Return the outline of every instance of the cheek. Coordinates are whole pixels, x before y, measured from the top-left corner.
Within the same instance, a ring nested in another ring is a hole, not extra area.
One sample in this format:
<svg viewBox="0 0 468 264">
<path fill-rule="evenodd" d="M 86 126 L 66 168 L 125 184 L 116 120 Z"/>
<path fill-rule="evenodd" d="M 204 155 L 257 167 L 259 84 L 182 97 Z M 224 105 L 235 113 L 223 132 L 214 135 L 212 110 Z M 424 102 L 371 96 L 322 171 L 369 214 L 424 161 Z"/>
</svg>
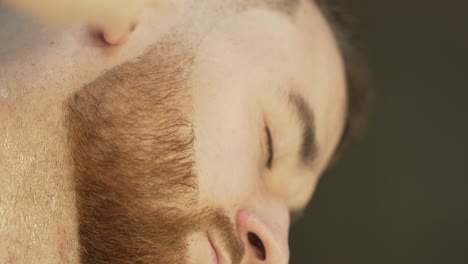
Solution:
<svg viewBox="0 0 468 264">
<path fill-rule="evenodd" d="M 201 48 L 200 56 L 191 78 L 192 100 L 194 112 L 194 121 L 196 164 L 199 181 L 200 198 L 201 202 L 218 205 L 224 208 L 233 208 L 236 204 L 244 201 L 256 188 L 259 177 L 260 141 L 260 131 L 263 124 L 261 112 L 250 87 L 256 87 L 242 70 L 246 68 L 240 55 L 225 59 L 227 52 L 220 53 L 219 56 L 215 56 L 212 48 L 205 51 Z M 223 58 L 221 60 L 205 58 Z"/>
<path fill-rule="evenodd" d="M 229 92 L 208 94 L 214 91 L 210 85 L 205 85 L 193 95 L 195 144 L 196 162 L 200 193 L 199 197 L 201 202 L 214 203 L 219 206 L 226 207 L 240 200 L 250 192 L 249 188 L 253 188 L 257 176 L 259 153 L 259 146 L 258 129 L 253 120 L 253 112 L 249 110 L 248 101 L 240 90 L 229 90 Z"/>
</svg>

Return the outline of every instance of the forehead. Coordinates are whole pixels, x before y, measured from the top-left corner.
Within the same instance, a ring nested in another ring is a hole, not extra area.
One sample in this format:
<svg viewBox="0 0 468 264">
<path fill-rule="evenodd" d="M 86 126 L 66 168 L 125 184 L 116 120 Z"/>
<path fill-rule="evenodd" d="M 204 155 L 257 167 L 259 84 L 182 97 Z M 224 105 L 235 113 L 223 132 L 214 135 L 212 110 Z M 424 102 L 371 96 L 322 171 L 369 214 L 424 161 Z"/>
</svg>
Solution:
<svg viewBox="0 0 468 264">
<path fill-rule="evenodd" d="M 319 175 L 325 167 L 341 135 L 344 120 L 345 98 L 345 83 L 343 65 L 333 36 L 326 22 L 314 3 L 302 1 L 300 6 L 290 15 L 272 8 L 250 8 L 224 19 L 213 28 L 197 49 L 193 77 L 193 95 L 194 107 L 203 123 L 199 127 L 211 127 L 222 124 L 226 126 L 226 120 L 242 119 L 240 115 L 231 114 L 227 112 L 263 112 L 279 126 L 287 126 L 284 133 L 289 139 L 283 144 L 293 147 L 300 144 L 300 125 L 291 122 L 291 115 L 287 115 L 281 95 L 294 91 L 303 96 L 314 113 L 317 140 L 320 151 L 314 175 Z M 302 177 L 302 181 L 296 185 L 314 186 L 317 177 Z M 210 139 L 219 138 L 222 130 L 216 129 L 211 132 L 207 130 L 202 133 L 205 135 L 210 134 Z M 302 203 L 310 197 L 311 191 L 307 191 L 297 202 Z M 253 124 L 242 121 L 246 127 L 255 126 L 256 119 Z M 245 130 L 238 133 L 247 136 Z M 226 109 L 222 113 L 217 109 Z M 245 159 L 250 158 L 244 154 Z"/>
</svg>

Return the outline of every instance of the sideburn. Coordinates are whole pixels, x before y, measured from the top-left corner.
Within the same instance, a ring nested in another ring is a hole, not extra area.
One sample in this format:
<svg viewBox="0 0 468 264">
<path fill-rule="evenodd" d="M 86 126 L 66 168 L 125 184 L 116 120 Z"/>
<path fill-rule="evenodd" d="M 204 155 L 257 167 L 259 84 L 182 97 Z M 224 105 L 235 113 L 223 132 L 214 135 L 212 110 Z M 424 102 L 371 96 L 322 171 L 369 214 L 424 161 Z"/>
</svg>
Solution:
<svg viewBox="0 0 468 264">
<path fill-rule="evenodd" d="M 81 262 L 89 263 L 188 263 L 187 237 L 194 232 L 202 232 L 214 228 L 224 234 L 227 248 L 231 254 L 234 263 L 239 263 L 243 255 L 243 247 L 230 220 L 222 210 L 211 208 L 198 209 L 197 199 L 198 193 L 197 179 L 194 169 L 194 137 L 191 119 L 191 105 L 187 82 L 193 62 L 193 55 L 177 41 L 167 40 L 161 42 L 136 61 L 123 64 L 105 73 L 70 97 L 66 103 L 67 123 L 69 135 L 70 150 L 74 163 L 74 173 L 77 197 L 76 205 L 78 210 Z"/>
</svg>

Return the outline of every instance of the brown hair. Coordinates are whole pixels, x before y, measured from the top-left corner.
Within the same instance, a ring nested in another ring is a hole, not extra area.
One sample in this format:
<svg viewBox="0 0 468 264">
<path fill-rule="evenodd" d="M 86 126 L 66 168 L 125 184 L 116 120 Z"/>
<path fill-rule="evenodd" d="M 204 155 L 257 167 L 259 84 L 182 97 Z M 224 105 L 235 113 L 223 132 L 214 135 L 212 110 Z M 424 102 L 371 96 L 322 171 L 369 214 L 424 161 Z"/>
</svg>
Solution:
<svg viewBox="0 0 468 264">
<path fill-rule="evenodd" d="M 78 213 L 80 253 L 81 263 L 113 263 L 118 264 L 141 263 L 187 263 L 189 257 L 187 239 L 194 232 L 206 233 L 215 230 L 220 234 L 234 264 L 241 262 L 244 248 L 227 213 L 220 208 L 198 206 L 198 187 L 193 148 L 194 137 L 190 110 L 191 99 L 186 85 L 193 61 L 193 54 L 179 42 L 170 38 L 160 42 L 138 59 L 127 62 L 105 73 L 73 94 L 66 102 L 66 117 L 71 155 L 73 159 L 77 209 Z"/>
</svg>

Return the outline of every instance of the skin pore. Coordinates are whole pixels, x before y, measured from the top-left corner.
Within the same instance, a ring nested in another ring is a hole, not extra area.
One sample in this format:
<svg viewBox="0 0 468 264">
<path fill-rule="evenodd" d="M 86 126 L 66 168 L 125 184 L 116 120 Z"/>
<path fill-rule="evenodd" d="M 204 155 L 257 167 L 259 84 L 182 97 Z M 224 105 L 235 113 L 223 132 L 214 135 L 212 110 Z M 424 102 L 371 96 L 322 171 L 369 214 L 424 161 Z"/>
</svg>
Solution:
<svg viewBox="0 0 468 264">
<path fill-rule="evenodd" d="M 0 263 L 78 263 L 79 251 L 85 263 L 147 263 L 216 263 L 216 259 L 231 263 L 287 263 L 289 254 L 288 243 L 289 213 L 305 207 L 342 134 L 346 105 L 345 77 L 342 62 L 333 35 L 317 7 L 310 1 L 298 1 L 297 7 L 285 5 L 283 1 L 246 1 L 239 5 L 229 1 L 204 1 L 196 4 L 188 0 L 179 2 L 177 8 L 163 15 L 147 9 L 139 26 L 126 44 L 120 47 L 106 47 L 81 27 L 53 28 L 44 26 L 30 18 L 10 12 L 0 16 L 0 36 L 11 39 L 0 51 L 0 167 L 0 184 L 8 187 L 0 196 L 0 238 L 8 243 L 0 245 Z M 17 34 L 26 28 L 32 29 L 29 34 Z"/>
</svg>

